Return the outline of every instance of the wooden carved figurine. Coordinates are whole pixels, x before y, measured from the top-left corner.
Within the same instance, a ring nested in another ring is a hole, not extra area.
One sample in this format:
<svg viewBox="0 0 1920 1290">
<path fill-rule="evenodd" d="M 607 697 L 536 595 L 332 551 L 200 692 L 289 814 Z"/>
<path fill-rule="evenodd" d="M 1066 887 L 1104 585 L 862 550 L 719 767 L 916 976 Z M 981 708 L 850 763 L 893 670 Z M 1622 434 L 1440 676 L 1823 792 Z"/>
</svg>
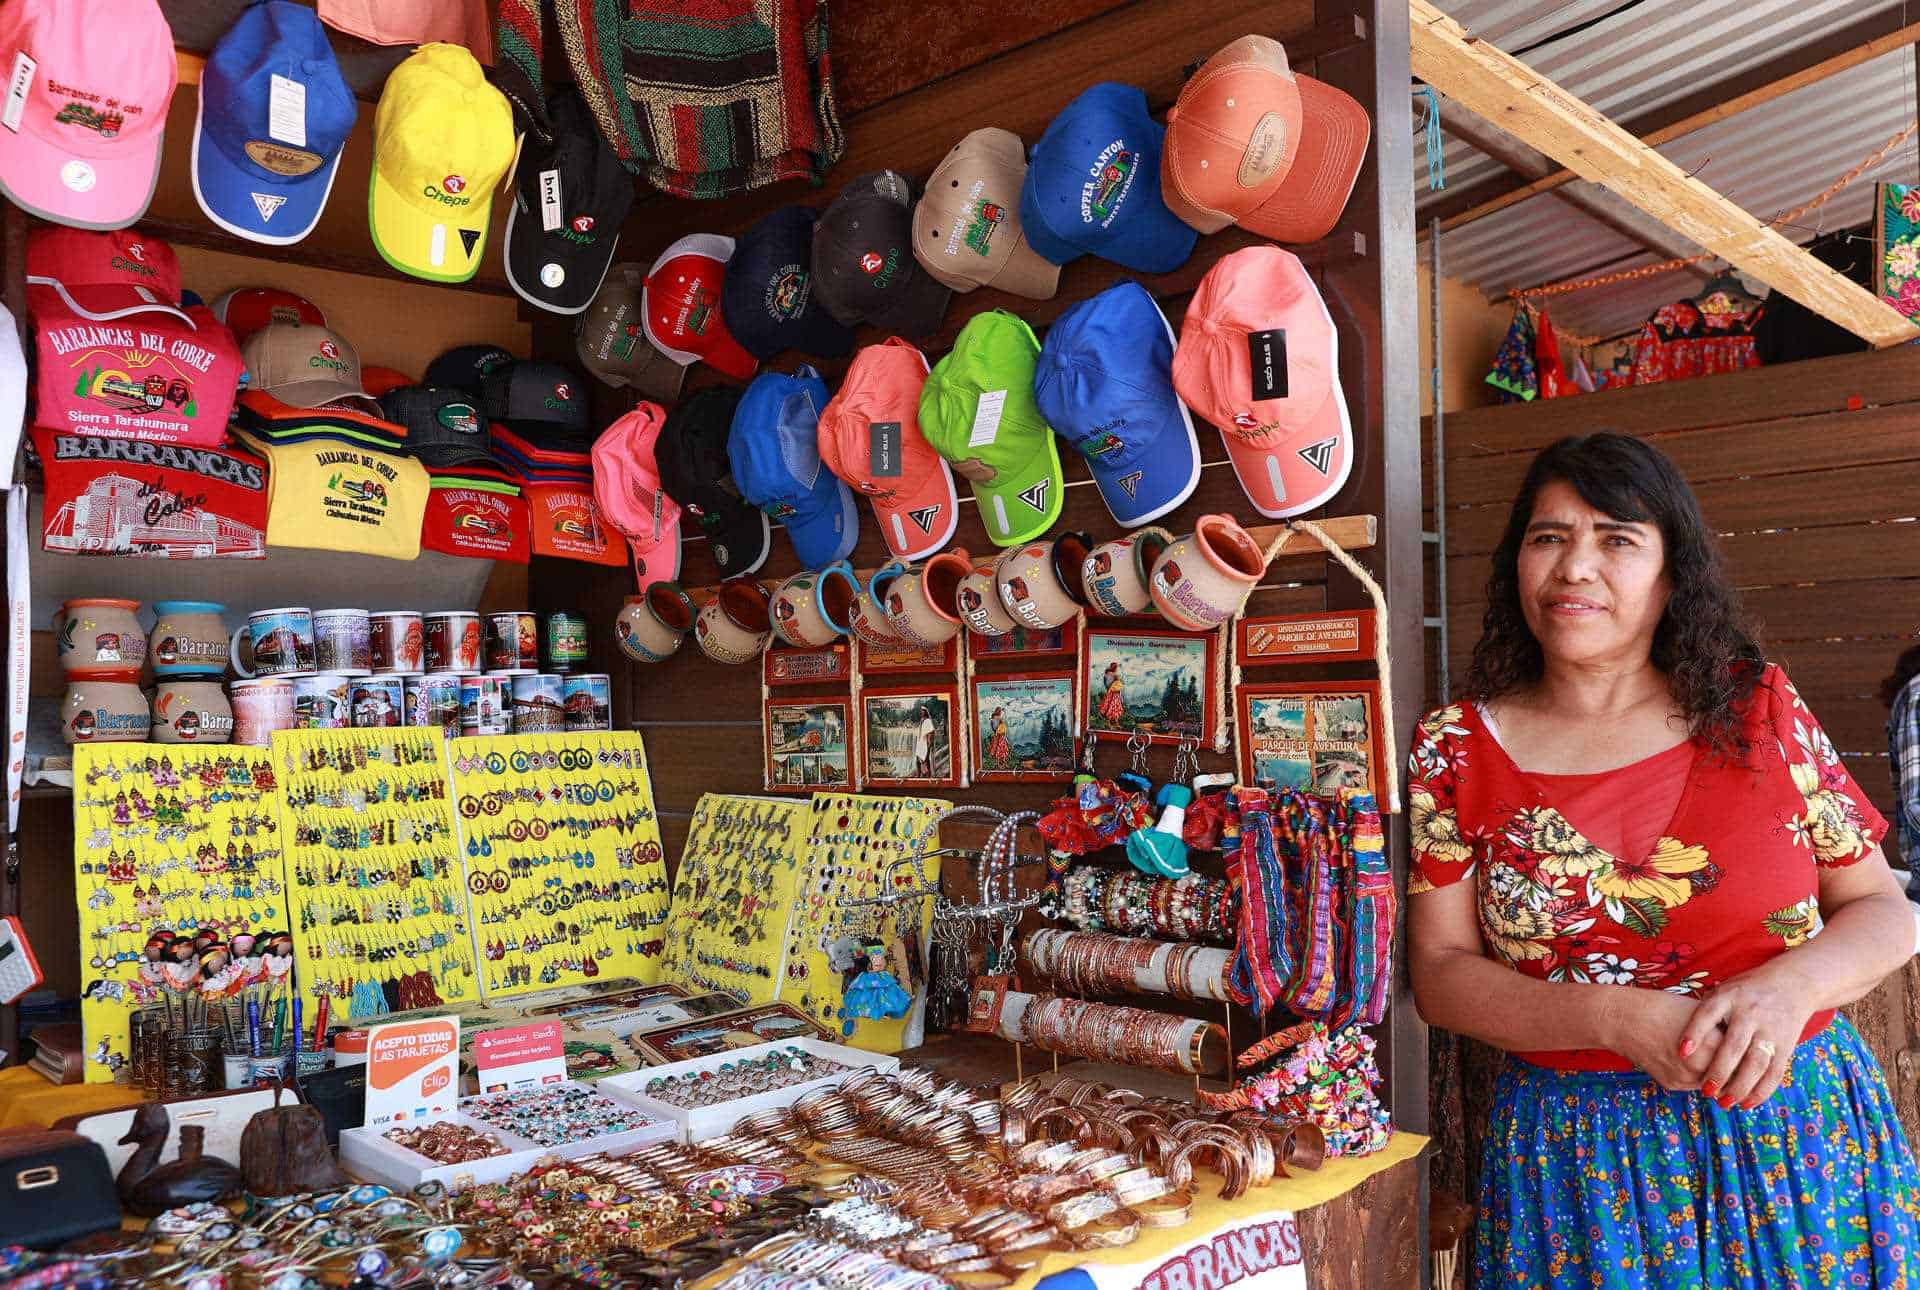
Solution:
<svg viewBox="0 0 1920 1290">
<path fill-rule="evenodd" d="M 170 1129 L 170 1117 L 165 1105 L 147 1102 L 137 1109 L 132 1123 L 120 1144 L 136 1143 L 136 1150 L 120 1171 L 116 1185 L 123 1207 L 130 1213 L 150 1218 L 170 1209 L 198 1202 L 218 1202 L 238 1195 L 243 1187 L 240 1171 L 232 1163 L 203 1154 L 204 1128 L 198 1124 L 181 1126 L 178 1158 L 166 1165 L 158 1164 Z"/>
</svg>

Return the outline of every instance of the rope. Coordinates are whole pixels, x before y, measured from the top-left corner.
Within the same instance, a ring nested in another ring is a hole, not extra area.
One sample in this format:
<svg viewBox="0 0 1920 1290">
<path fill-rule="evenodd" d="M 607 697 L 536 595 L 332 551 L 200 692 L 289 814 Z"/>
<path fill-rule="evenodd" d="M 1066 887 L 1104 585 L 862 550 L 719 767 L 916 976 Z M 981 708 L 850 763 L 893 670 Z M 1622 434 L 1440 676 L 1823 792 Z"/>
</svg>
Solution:
<svg viewBox="0 0 1920 1290">
<path fill-rule="evenodd" d="M 1706 260 L 1718 258 L 1714 252 L 1704 251 L 1696 255 L 1580 279 L 1567 280 L 1511 290 L 1507 293 L 1509 298 L 1527 300 L 1571 293 L 1621 282 L 1638 280 L 1682 269 Z M 1823 205 L 1882 160 L 1920 128 L 1920 119 L 1909 123 L 1879 148 L 1810 200 L 1767 221 L 1762 227 L 1790 225 L 1806 214 Z"/>
</svg>

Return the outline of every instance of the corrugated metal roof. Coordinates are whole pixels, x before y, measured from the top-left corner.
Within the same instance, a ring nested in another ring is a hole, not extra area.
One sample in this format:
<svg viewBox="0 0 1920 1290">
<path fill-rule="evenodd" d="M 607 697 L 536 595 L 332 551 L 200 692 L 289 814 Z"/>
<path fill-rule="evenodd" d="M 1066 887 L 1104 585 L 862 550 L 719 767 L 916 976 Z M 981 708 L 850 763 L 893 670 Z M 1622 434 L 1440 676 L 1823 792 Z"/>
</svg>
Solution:
<svg viewBox="0 0 1920 1290">
<path fill-rule="evenodd" d="M 1630 119 L 1770 59 L 1837 26 L 1902 4 L 1838 0 L 1647 0 L 1637 8 L 1521 58 L 1615 119 Z M 1762 219 L 1812 198 L 1913 119 L 1916 111 L 1914 52 L 1904 48 L 1671 142 L 1661 152 Z M 1512 288 L 1650 263 L 1659 258 L 1552 196 L 1538 196 L 1442 235 L 1442 272 L 1497 298 Z M 1590 335 L 1606 335 L 1635 326 L 1662 304 L 1693 291 L 1699 279 L 1680 273 L 1553 297 L 1550 310 L 1559 326 Z M 1613 9 L 1619 0 L 1583 0 L 1547 7 L 1515 0 L 1464 0 L 1447 8 L 1472 33 L 1513 50 Z M 1781 233 L 1803 244 L 1826 230 L 1862 223 L 1871 216 L 1873 179 L 1920 181 L 1920 148 L 1912 137 L 1821 209 Z M 1449 188 L 1460 188 L 1504 169 L 1470 146 L 1448 138 L 1446 171 Z M 1416 200 L 1429 204 L 1424 158 L 1416 166 Z M 1595 188 L 1581 181 L 1565 191 L 1595 195 Z M 1441 116 L 1466 109 L 1443 102 Z"/>
</svg>

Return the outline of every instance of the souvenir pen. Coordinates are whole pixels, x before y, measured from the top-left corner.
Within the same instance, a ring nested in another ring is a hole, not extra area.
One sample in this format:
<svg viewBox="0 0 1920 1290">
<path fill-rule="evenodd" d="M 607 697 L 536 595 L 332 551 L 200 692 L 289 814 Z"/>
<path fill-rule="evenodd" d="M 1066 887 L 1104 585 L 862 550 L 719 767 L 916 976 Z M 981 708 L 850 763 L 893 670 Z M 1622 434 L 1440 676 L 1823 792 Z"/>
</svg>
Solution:
<svg viewBox="0 0 1920 1290">
<path fill-rule="evenodd" d="M 251 1056 L 257 1058 L 260 1054 L 260 1010 L 257 998 L 249 998 L 247 1006 L 248 1039 Z"/>
<path fill-rule="evenodd" d="M 286 1001 L 284 997 L 275 1001 L 272 1037 L 272 1051 L 277 1055 L 284 1038 L 284 1031 L 286 1016 Z"/>
<path fill-rule="evenodd" d="M 314 1034 L 313 1050 L 320 1051 L 325 1047 L 325 1039 L 329 1006 L 329 997 L 326 993 L 322 993 L 319 998 L 316 1013 L 316 1022 Z"/>
<path fill-rule="evenodd" d="M 292 1049 L 296 1062 L 300 1051 L 302 1024 L 302 1010 L 303 1000 L 297 995 L 292 998 L 291 1007 L 291 1039 Z"/>
</svg>

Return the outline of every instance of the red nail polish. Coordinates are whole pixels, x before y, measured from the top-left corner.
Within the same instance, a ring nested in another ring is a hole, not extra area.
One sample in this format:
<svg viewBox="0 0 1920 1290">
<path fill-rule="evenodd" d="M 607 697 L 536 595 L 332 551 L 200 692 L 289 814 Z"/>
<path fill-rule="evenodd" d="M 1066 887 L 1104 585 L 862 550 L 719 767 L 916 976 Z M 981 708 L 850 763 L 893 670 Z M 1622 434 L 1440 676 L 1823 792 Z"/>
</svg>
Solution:
<svg viewBox="0 0 1920 1290">
<path fill-rule="evenodd" d="M 1724 1110 L 1732 1110 L 1734 1103 L 1730 1095 L 1728 1096 L 1716 1099 L 1718 1105 Z"/>
<path fill-rule="evenodd" d="M 1702 1087 L 1702 1092 L 1711 1099 L 1717 1098 L 1719 1090 L 1718 1081 L 1708 1080 L 1703 1082 Z"/>
<path fill-rule="evenodd" d="M 1690 1038 L 1683 1041 L 1679 1048 L 1679 1054 L 1684 1058 L 1691 1055 L 1697 1046 L 1695 1042 Z"/>
<path fill-rule="evenodd" d="M 1756 1108 L 1760 1103 L 1760 1099 L 1756 1096 L 1741 1103 L 1742 1110 L 1751 1110 Z"/>
</svg>

